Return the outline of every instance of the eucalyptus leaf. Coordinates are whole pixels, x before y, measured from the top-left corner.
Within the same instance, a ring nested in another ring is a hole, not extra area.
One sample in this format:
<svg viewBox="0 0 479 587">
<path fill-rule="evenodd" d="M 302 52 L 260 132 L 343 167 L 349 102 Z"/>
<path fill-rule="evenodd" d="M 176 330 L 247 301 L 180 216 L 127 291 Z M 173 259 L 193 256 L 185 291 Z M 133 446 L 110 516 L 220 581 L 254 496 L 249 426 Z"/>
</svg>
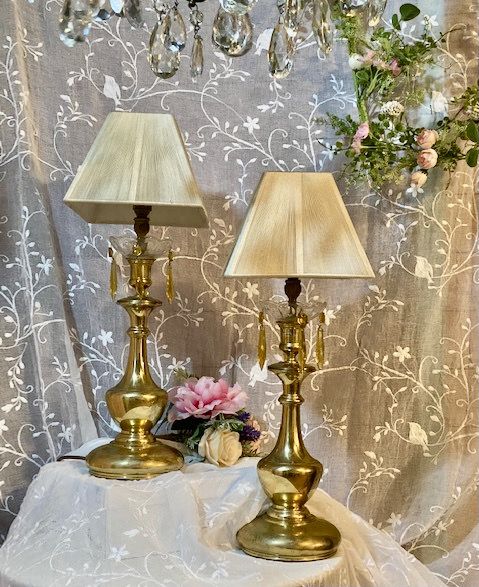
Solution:
<svg viewBox="0 0 479 587">
<path fill-rule="evenodd" d="M 475 122 L 471 120 L 468 124 L 466 128 L 466 135 L 468 139 L 476 143 L 479 143 L 479 131 L 478 127 Z"/>
<path fill-rule="evenodd" d="M 420 13 L 420 9 L 416 6 L 412 4 L 407 3 L 400 6 L 400 10 L 401 18 L 404 21 L 408 21 L 413 19 L 417 17 Z"/>
<path fill-rule="evenodd" d="M 469 167 L 474 167 L 478 164 L 479 150 L 476 148 L 474 148 L 469 150 L 466 156 L 466 162 Z"/>
</svg>

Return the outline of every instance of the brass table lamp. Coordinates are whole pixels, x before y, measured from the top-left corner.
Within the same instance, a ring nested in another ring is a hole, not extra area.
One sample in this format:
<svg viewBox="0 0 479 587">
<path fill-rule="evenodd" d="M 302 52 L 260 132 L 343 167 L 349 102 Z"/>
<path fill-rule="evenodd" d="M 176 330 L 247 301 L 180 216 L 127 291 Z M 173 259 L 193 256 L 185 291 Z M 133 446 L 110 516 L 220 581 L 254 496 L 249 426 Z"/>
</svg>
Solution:
<svg viewBox="0 0 479 587">
<path fill-rule="evenodd" d="M 275 172 L 264 174 L 225 270 L 225 277 L 286 277 L 285 292 L 288 299 L 289 313 L 277 322 L 280 328 L 280 347 L 285 359 L 267 367 L 282 380 L 283 392 L 279 399 L 282 406 L 282 420 L 276 444 L 271 453 L 258 462 L 258 473 L 263 489 L 272 502 L 271 507 L 237 532 L 239 546 L 248 554 L 262 558 L 286 561 L 307 561 L 327 558 L 335 554 L 340 542 L 340 533 L 332 523 L 311 514 L 305 505 L 321 480 L 323 465 L 307 452 L 301 433 L 300 407 L 304 400 L 300 392 L 301 382 L 317 368 L 304 362 L 305 329 L 309 318 L 297 303 L 302 288 L 300 278 L 373 278 L 374 274 L 352 224 L 332 175 L 327 173 L 289 173 Z M 322 331 L 318 329 L 317 360 L 320 368 L 323 358 Z M 266 360 L 266 346 L 263 338 L 258 347 L 260 364 Z"/>
<path fill-rule="evenodd" d="M 126 370 L 120 382 L 106 393 L 106 401 L 111 415 L 122 430 L 111 443 L 94 449 L 87 457 L 86 461 L 91 474 L 100 477 L 120 479 L 142 479 L 182 468 L 183 458 L 180 452 L 160 442 L 152 435 L 151 430 L 161 416 L 167 404 L 167 393 L 152 380 L 147 358 L 148 316 L 162 303 L 149 295 L 152 267 L 155 260 L 165 252 L 162 242 L 148 235 L 150 224 L 173 226 L 208 227 L 207 218 L 180 134 L 174 118 L 167 114 L 154 114 L 114 112 L 108 116 L 63 201 L 89 223 L 130 224 L 133 220 L 136 237 L 112 237 L 111 240 L 127 259 L 130 267 L 129 284 L 135 294 L 117 301 L 128 313 L 130 320 L 128 332 L 130 343 Z M 113 297 L 116 290 L 116 273 L 113 265 L 111 287 Z M 171 275 L 166 290 L 169 298 L 173 297 Z"/>
</svg>

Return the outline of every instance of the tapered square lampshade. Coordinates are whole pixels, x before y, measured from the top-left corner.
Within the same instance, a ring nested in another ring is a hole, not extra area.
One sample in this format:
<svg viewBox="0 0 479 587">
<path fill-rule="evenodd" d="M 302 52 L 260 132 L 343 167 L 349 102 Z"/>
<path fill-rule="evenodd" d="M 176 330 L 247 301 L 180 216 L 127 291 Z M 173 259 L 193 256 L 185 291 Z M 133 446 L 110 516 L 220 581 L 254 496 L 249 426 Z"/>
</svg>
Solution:
<svg viewBox="0 0 479 587">
<path fill-rule="evenodd" d="M 109 114 L 69 189 L 63 201 L 89 223 L 131 224 L 134 218 L 133 205 L 151 206 L 150 223 L 154 225 L 196 227 L 207 227 L 208 223 L 200 192 L 195 180 L 179 129 L 173 116 L 168 114 L 113 112 Z"/>
<path fill-rule="evenodd" d="M 225 277 L 269 277 L 374 278 L 374 273 L 349 216 L 333 176 L 329 173 L 268 172 L 263 175 L 225 270 Z"/>
</svg>

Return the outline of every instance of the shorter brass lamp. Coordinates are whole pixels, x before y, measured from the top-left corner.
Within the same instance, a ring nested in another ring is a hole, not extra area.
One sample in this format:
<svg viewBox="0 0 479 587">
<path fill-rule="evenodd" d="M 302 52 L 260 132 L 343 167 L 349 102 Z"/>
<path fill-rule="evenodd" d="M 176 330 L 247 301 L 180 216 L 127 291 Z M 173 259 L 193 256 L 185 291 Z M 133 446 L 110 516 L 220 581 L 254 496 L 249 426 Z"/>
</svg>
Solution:
<svg viewBox="0 0 479 587">
<path fill-rule="evenodd" d="M 120 382 L 106 393 L 106 400 L 111 415 L 122 430 L 111 443 L 94 449 L 86 458 L 91 474 L 100 477 L 120 479 L 142 479 L 181 468 L 184 460 L 180 452 L 160 442 L 152 435 L 151 430 L 161 416 L 167 404 L 167 393 L 155 383 L 150 373 L 147 354 L 148 316 L 162 302 L 150 296 L 148 289 L 151 285 L 151 272 L 154 261 L 166 253 L 164 243 L 148 235 L 150 224 L 169 226 L 208 227 L 207 218 L 180 134 L 174 118 L 167 114 L 156 114 L 115 112 L 109 114 L 77 175 L 69 188 L 64 201 L 83 218 L 90 223 L 127 224 L 134 222 L 135 237 L 111 237 L 112 242 L 126 258 L 130 267 L 129 285 L 135 293 L 117 301 L 128 313 L 130 320 L 130 348 L 125 372 Z M 113 265 L 111 284 L 112 296 L 116 294 L 116 271 Z M 172 278 L 170 273 L 167 288 L 167 296 L 172 299 Z"/>
<path fill-rule="evenodd" d="M 285 561 L 307 561 L 327 558 L 335 554 L 340 542 L 340 533 L 332 523 L 311 514 L 305 505 L 318 485 L 323 471 L 322 464 L 307 452 L 301 433 L 300 407 L 304 400 L 300 392 L 301 382 L 317 368 L 304 362 L 305 329 L 309 318 L 297 302 L 302 289 L 300 278 L 373 278 L 374 274 L 356 233 L 332 175 L 328 173 L 302 173 L 270 172 L 263 175 L 226 268 L 225 276 L 238 278 L 249 277 L 286 277 L 285 291 L 290 311 L 277 322 L 280 329 L 280 347 L 285 359 L 267 367 L 282 380 L 283 392 L 279 399 L 282 406 L 282 420 L 276 444 L 271 453 L 258 462 L 258 473 L 263 489 L 272 502 L 268 510 L 240 529 L 237 534 L 238 544 L 248 554 L 261 558 Z M 322 364 L 322 335 L 318 330 L 317 361 Z M 262 340 L 259 346 L 259 361 L 264 363 L 266 346 Z"/>
</svg>

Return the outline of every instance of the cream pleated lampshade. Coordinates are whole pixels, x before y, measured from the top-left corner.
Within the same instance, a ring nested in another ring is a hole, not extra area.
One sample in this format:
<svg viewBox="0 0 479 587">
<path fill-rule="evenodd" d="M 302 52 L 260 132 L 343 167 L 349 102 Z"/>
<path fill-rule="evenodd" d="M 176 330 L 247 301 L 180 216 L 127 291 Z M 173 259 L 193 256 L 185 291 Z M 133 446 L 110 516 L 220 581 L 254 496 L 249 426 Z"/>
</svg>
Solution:
<svg viewBox="0 0 479 587">
<path fill-rule="evenodd" d="M 374 274 L 354 228 L 332 174 L 328 173 L 268 172 L 263 175 L 225 270 L 225 277 L 308 277 L 341 278 L 373 278 Z"/>
<path fill-rule="evenodd" d="M 208 226 L 206 214 L 181 136 L 174 117 L 168 114 L 114 112 L 109 114 L 69 189 L 64 199 L 65 203 L 89 223 L 131 224 L 134 218 L 133 205 L 151 206 L 150 223 L 154 225 L 202 227 Z"/>
</svg>

